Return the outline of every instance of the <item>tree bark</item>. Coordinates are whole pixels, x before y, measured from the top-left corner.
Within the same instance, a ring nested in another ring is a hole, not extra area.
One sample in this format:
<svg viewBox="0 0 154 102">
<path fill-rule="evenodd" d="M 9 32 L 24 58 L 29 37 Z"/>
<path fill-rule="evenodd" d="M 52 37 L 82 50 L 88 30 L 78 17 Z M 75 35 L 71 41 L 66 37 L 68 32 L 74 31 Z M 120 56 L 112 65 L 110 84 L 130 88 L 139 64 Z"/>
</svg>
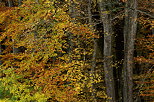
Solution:
<svg viewBox="0 0 154 102">
<path fill-rule="evenodd" d="M 100 8 L 101 19 L 103 23 L 104 35 L 104 69 L 105 77 L 106 91 L 107 95 L 110 99 L 107 101 L 111 102 L 115 102 L 115 95 L 114 80 L 113 74 L 112 61 L 112 54 L 111 50 L 112 44 L 112 40 L 111 38 L 113 33 L 111 21 L 111 15 L 106 12 L 107 10 L 105 4 L 110 3 L 112 2 L 110 0 L 106 1 L 108 0 L 100 0 L 99 4 Z"/>
<path fill-rule="evenodd" d="M 133 102 L 133 78 L 132 80 L 133 72 L 133 62 L 134 46 L 135 38 L 136 34 L 137 24 L 136 18 L 137 20 L 137 9 L 136 11 L 137 5 L 137 1 L 135 0 L 127 0 L 126 2 L 125 13 L 125 17 L 124 34 L 124 63 L 123 76 L 124 80 L 123 93 L 123 101 L 126 102 Z"/>
<path fill-rule="evenodd" d="M 68 52 L 69 58 L 69 62 L 72 62 L 72 56 L 71 58 L 72 54 L 73 46 L 74 45 L 72 41 L 73 39 L 73 37 L 71 33 L 68 33 L 68 41 L 69 45 Z M 76 15 L 74 1 L 73 0 L 69 0 L 69 14 L 71 18 L 76 18 Z"/>
<path fill-rule="evenodd" d="M 152 35 L 154 35 L 154 20 L 150 23 L 153 23 L 151 24 L 152 28 Z"/>
<path fill-rule="evenodd" d="M 16 53 L 18 53 L 18 48 L 15 48 L 14 45 L 12 47 L 14 55 Z M 10 0 L 8 0 L 8 5 L 9 7 L 13 7 L 13 2 Z M 11 40 L 14 42 L 14 39 Z"/>
<path fill-rule="evenodd" d="M 20 6 L 22 4 L 22 0 L 18 0 L 18 6 Z"/>
<path fill-rule="evenodd" d="M 13 4 L 11 0 L 8 0 L 8 5 L 9 7 L 13 7 Z"/>
<path fill-rule="evenodd" d="M 36 0 L 36 3 L 39 3 L 39 0 Z"/>
<path fill-rule="evenodd" d="M 91 77 L 92 84 L 94 81 L 93 82 L 94 77 L 94 73 L 96 66 L 96 55 L 97 51 L 96 53 L 98 47 L 97 44 L 96 40 L 95 38 L 93 43 L 94 45 L 93 50 L 94 48 L 94 50 L 92 58 L 92 66 L 91 70 L 90 75 L 92 78 Z M 92 1 L 90 0 L 88 0 L 88 23 L 92 26 L 92 30 L 93 28 L 92 21 L 93 23 L 92 18 L 92 11 L 91 13 L 92 8 L 91 5 Z M 96 94 L 95 90 L 93 83 L 91 88 L 92 88 L 92 94 L 93 102 L 97 102 L 96 98 Z"/>
</svg>

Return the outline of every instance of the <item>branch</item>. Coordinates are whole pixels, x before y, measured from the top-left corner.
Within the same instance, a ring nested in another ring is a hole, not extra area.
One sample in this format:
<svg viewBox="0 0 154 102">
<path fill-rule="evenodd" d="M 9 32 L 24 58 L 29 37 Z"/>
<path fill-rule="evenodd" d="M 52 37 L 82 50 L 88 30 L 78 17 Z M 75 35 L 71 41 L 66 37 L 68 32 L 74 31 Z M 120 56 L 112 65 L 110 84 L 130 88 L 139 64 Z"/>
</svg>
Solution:
<svg viewBox="0 0 154 102">
<path fill-rule="evenodd" d="M 148 17 L 154 18 L 154 15 L 152 15 L 148 13 L 137 9 L 137 11 L 144 14 L 150 16 Z"/>
</svg>

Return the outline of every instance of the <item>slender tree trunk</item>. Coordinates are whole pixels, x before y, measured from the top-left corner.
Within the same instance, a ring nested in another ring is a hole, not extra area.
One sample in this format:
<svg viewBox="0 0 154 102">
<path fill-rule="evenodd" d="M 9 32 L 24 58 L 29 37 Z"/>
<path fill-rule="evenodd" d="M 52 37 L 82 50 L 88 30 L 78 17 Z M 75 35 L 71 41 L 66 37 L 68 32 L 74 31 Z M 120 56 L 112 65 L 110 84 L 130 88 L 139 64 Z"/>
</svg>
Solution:
<svg viewBox="0 0 154 102">
<path fill-rule="evenodd" d="M 22 0 L 18 0 L 18 6 L 20 6 L 22 4 Z"/>
<path fill-rule="evenodd" d="M 39 3 L 39 0 L 36 0 L 36 3 Z"/>
<path fill-rule="evenodd" d="M 18 48 L 15 48 L 13 44 L 12 49 L 13 49 L 13 53 L 18 53 Z M 11 0 L 8 0 L 8 5 L 9 7 L 13 7 L 13 4 Z M 11 40 L 14 42 L 14 39 Z"/>
<path fill-rule="evenodd" d="M 73 37 L 71 33 L 68 33 L 68 38 L 69 48 L 68 48 L 69 62 L 73 61 L 72 60 L 71 55 L 72 55 L 73 43 L 72 41 Z M 69 5 L 70 3 L 69 8 L 69 13 L 71 18 L 75 18 L 76 17 L 75 13 L 77 13 L 75 11 L 74 4 L 73 0 L 69 0 Z"/>
<path fill-rule="evenodd" d="M 16 48 L 13 44 L 12 49 L 13 47 L 13 52 L 14 54 L 19 52 L 19 48 Z M 14 39 L 12 39 L 13 43 L 15 42 Z"/>
<path fill-rule="evenodd" d="M 133 81 L 132 77 L 133 73 L 133 62 L 134 46 L 135 37 L 136 35 L 137 23 L 136 18 L 137 20 L 137 13 L 136 9 L 137 5 L 137 0 L 127 0 L 126 2 L 125 13 L 125 17 L 124 34 L 124 66 L 123 75 L 124 79 L 123 94 L 123 101 L 126 102 L 133 102 Z"/>
<path fill-rule="evenodd" d="M 9 7 L 13 7 L 13 4 L 11 0 L 8 0 L 8 5 Z"/>
<path fill-rule="evenodd" d="M 112 40 L 111 38 L 113 33 L 111 21 L 111 17 L 109 13 L 108 15 L 107 12 L 105 4 L 110 3 L 112 2 L 110 0 L 106 1 L 108 0 L 100 0 L 99 4 L 100 8 L 101 19 L 103 23 L 104 31 L 104 66 L 105 78 L 106 90 L 107 96 L 111 98 L 110 100 L 109 98 L 109 102 L 115 102 L 115 95 L 114 80 L 113 75 L 112 60 L 112 55 L 111 48 L 112 46 L 111 41 L 112 43 L 111 39 Z"/>
<path fill-rule="evenodd" d="M 93 59 L 92 64 L 92 66 L 90 75 L 92 78 L 91 77 L 92 84 L 93 82 L 94 77 L 94 73 L 96 66 L 96 55 L 97 51 L 96 53 L 97 49 L 97 46 L 98 48 L 97 43 L 95 38 L 94 41 L 94 50 L 92 58 L 93 56 L 92 61 Z M 92 21 L 93 23 L 92 19 L 92 15 L 91 11 L 92 9 L 91 5 L 92 1 L 90 0 L 88 0 L 88 23 L 92 26 L 92 30 L 93 28 Z M 92 88 L 92 94 L 93 102 L 97 102 L 96 98 L 96 94 L 95 90 L 93 83 L 91 88 Z"/>
<path fill-rule="evenodd" d="M 70 3 L 69 8 L 69 13 L 72 18 L 75 18 L 76 17 L 75 12 L 76 14 L 74 4 L 73 0 L 69 0 L 69 5 Z"/>
</svg>

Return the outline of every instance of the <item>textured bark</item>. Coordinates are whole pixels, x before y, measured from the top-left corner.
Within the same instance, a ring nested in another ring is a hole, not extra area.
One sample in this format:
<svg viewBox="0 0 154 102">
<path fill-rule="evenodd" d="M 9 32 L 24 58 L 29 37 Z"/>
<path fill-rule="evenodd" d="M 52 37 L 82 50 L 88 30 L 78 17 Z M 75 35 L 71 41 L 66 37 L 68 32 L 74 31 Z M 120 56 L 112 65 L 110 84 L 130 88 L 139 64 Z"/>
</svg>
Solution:
<svg viewBox="0 0 154 102">
<path fill-rule="evenodd" d="M 100 0 L 99 4 L 100 8 L 101 19 L 103 23 L 104 35 L 104 66 L 105 78 L 106 90 L 107 96 L 111 98 L 112 99 L 107 100 L 110 102 L 115 102 L 115 95 L 114 80 L 113 75 L 112 60 L 112 54 L 111 50 L 112 44 L 112 38 L 111 40 L 113 32 L 112 28 L 111 19 L 111 17 L 109 13 L 108 15 L 106 11 L 107 11 L 105 4 L 106 5 L 107 3 L 111 3 L 111 1 L 110 0 L 106 1 L 108 0 Z"/>
<path fill-rule="evenodd" d="M 22 0 L 18 0 L 18 6 L 20 6 L 22 4 Z"/>
<path fill-rule="evenodd" d="M 9 7 L 13 7 L 13 4 L 11 0 L 8 0 L 8 5 Z"/>
<path fill-rule="evenodd" d="M 137 5 L 137 1 L 135 0 L 127 0 L 125 10 L 125 17 L 124 34 L 124 65 L 123 76 L 124 80 L 123 93 L 123 101 L 126 102 L 133 102 L 133 81 L 132 77 L 133 73 L 133 62 L 134 46 L 135 38 L 136 34 L 137 24 L 136 18 L 137 20 L 137 13 L 136 9 Z"/>
<path fill-rule="evenodd" d="M 39 3 L 39 0 L 36 0 L 36 3 Z"/>
<path fill-rule="evenodd" d="M 69 13 L 72 18 L 75 18 L 76 16 L 75 8 L 74 5 L 75 7 L 73 0 L 69 0 L 69 5 L 70 3 L 69 8 Z"/>
<path fill-rule="evenodd" d="M 94 73 L 96 66 L 96 56 L 97 46 L 98 48 L 96 40 L 94 38 L 94 44 L 93 42 L 94 46 L 94 50 L 92 58 L 93 56 L 92 61 L 93 59 L 92 64 L 92 66 L 90 76 L 92 77 L 91 80 L 93 83 Z M 92 9 L 91 5 L 92 1 L 90 0 L 88 0 L 88 21 L 89 23 L 92 27 L 93 29 L 92 20 L 92 15 L 91 11 Z M 93 102 L 97 102 L 96 97 L 96 92 L 94 91 L 95 89 L 93 84 L 91 88 L 92 88 L 92 94 Z"/>
<path fill-rule="evenodd" d="M 13 49 L 13 53 L 18 53 L 18 48 L 15 48 L 13 44 L 12 49 Z M 8 0 L 8 5 L 9 7 L 13 7 L 13 4 L 11 0 Z M 14 39 L 11 40 L 14 42 Z"/>
<path fill-rule="evenodd" d="M 68 48 L 69 62 L 73 61 L 72 60 L 71 54 L 72 56 L 73 43 L 72 41 L 73 37 L 71 33 L 68 33 L 68 40 L 69 48 Z M 75 18 L 76 16 L 75 15 L 75 11 L 74 4 L 73 0 L 69 0 L 69 5 L 70 3 L 69 8 L 69 14 L 71 18 Z"/>
</svg>

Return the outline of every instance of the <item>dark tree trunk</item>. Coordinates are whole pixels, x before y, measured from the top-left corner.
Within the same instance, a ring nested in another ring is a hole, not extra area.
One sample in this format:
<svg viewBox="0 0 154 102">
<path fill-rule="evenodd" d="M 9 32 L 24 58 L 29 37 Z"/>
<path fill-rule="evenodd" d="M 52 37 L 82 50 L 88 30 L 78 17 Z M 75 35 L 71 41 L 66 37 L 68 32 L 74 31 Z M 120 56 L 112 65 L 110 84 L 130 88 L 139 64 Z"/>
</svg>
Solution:
<svg viewBox="0 0 154 102">
<path fill-rule="evenodd" d="M 108 0 L 100 0 L 99 4 L 100 8 L 101 19 L 103 23 L 104 33 L 104 66 L 105 78 L 106 90 L 107 96 L 111 98 L 112 99 L 107 100 L 110 102 L 115 102 L 115 95 L 114 80 L 113 74 L 112 59 L 112 54 L 111 50 L 112 44 L 112 38 L 111 40 L 113 32 L 112 28 L 111 19 L 111 15 L 106 12 L 107 11 L 106 6 L 107 3 L 111 3 L 111 1 L 110 0 L 106 1 Z"/>
<path fill-rule="evenodd" d="M 8 5 L 9 7 L 13 7 L 13 4 L 11 0 L 8 0 Z"/>
<path fill-rule="evenodd" d="M 22 4 L 22 0 L 18 0 L 18 6 L 20 6 Z"/>
<path fill-rule="evenodd" d="M 94 46 L 94 50 L 93 54 L 92 58 L 93 56 L 92 61 L 92 66 L 90 75 L 92 78 L 91 77 L 92 84 L 93 82 L 94 77 L 94 73 L 96 66 L 96 56 L 97 46 L 98 48 L 97 43 L 95 38 L 94 40 L 94 44 L 93 42 Z M 88 23 L 92 26 L 92 30 L 93 28 L 92 21 L 93 23 L 92 19 L 92 15 L 91 11 L 92 9 L 91 5 L 92 1 L 90 0 L 88 0 Z M 93 102 L 97 102 L 96 97 L 96 92 L 94 91 L 95 89 L 93 83 L 91 89 L 92 87 L 92 96 Z"/>
<path fill-rule="evenodd" d="M 124 80 L 123 93 L 123 101 L 126 102 L 133 102 L 133 78 L 132 80 L 133 72 L 133 62 L 134 46 L 135 39 L 136 33 L 137 23 L 136 19 L 137 21 L 137 13 L 136 9 L 137 5 L 137 1 L 135 0 L 127 0 L 125 10 L 125 17 L 124 34 L 124 65 L 123 76 Z"/>
</svg>

